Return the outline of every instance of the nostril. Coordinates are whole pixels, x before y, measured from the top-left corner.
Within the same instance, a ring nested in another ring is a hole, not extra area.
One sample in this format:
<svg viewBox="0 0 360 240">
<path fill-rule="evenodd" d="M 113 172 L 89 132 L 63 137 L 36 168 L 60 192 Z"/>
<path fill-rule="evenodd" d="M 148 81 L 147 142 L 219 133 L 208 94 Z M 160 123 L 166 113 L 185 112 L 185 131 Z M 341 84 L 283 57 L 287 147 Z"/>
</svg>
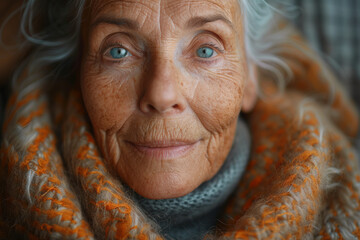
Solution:
<svg viewBox="0 0 360 240">
<path fill-rule="evenodd" d="M 185 98 L 180 94 L 178 94 L 177 89 L 175 89 L 171 86 L 167 89 L 163 89 L 158 86 L 146 89 L 146 91 L 140 100 L 139 105 L 140 110 L 145 113 L 158 113 L 162 114 L 165 113 L 169 114 L 182 112 L 185 108 Z"/>
<path fill-rule="evenodd" d="M 163 106 L 159 104 L 158 105 L 157 107 L 152 104 L 149 103 L 144 105 L 141 104 L 140 103 L 140 107 L 144 112 L 151 113 L 160 112 L 158 113 L 173 112 L 177 112 L 182 109 L 182 105 L 180 104 L 175 104 L 170 107 Z M 142 108 L 141 105 L 143 106 Z"/>
<path fill-rule="evenodd" d="M 168 112 L 174 110 L 178 110 L 180 109 L 180 105 L 178 104 L 171 105 L 173 106 L 169 108 L 170 107 L 160 106 L 156 107 L 151 104 L 148 104 L 147 107 L 150 112 Z"/>
<path fill-rule="evenodd" d="M 149 104 L 146 106 L 148 106 L 148 110 L 152 112 L 154 111 L 158 111 L 157 110 L 153 105 Z"/>
</svg>

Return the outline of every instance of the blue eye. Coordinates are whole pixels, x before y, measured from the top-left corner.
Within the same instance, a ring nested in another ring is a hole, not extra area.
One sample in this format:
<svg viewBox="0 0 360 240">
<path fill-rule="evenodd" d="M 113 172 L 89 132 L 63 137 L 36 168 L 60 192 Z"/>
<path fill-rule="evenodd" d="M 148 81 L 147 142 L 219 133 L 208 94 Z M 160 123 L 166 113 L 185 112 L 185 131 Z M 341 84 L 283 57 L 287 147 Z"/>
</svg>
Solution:
<svg viewBox="0 0 360 240">
<path fill-rule="evenodd" d="M 211 48 L 207 47 L 202 47 L 198 49 L 197 52 L 197 56 L 201 58 L 209 58 L 213 56 L 215 51 Z"/>
<path fill-rule="evenodd" d="M 111 57 L 115 59 L 120 59 L 128 56 L 132 56 L 131 55 L 125 48 L 117 47 L 113 47 L 115 48 L 111 48 L 110 53 Z"/>
</svg>

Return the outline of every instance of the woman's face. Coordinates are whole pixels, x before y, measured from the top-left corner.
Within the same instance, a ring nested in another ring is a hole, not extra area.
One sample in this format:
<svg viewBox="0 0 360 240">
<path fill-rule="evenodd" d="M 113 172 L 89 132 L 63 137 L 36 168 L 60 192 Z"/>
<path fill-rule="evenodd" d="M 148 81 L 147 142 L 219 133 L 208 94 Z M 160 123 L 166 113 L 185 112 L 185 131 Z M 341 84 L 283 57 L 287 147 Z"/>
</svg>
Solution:
<svg viewBox="0 0 360 240">
<path fill-rule="evenodd" d="M 179 197 L 187 194 L 214 176 L 222 165 L 231 147 L 240 110 L 250 110 L 255 98 L 253 86 L 248 79 L 248 70 L 244 47 L 241 11 L 236 0 L 99 0 L 92 2 L 88 9 L 86 23 L 83 27 L 83 47 L 81 78 L 82 94 L 88 114 L 91 120 L 98 144 L 110 165 L 122 180 L 139 194 L 147 198 L 158 199 Z"/>
</svg>

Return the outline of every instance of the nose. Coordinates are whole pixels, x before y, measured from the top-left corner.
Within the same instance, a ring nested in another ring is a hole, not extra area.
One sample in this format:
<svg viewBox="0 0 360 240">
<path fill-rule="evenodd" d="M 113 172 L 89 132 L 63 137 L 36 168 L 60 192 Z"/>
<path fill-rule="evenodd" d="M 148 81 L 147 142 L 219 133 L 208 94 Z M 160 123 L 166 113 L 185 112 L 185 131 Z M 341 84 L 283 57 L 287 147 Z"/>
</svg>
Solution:
<svg viewBox="0 0 360 240">
<path fill-rule="evenodd" d="M 144 77 L 144 84 L 143 95 L 140 101 L 140 110 L 145 113 L 150 113 L 169 114 L 180 113 L 184 111 L 186 107 L 186 100 L 179 85 L 181 75 L 179 71 L 172 61 L 164 61 L 158 62 L 158 64 L 150 69 L 150 74 Z"/>
</svg>

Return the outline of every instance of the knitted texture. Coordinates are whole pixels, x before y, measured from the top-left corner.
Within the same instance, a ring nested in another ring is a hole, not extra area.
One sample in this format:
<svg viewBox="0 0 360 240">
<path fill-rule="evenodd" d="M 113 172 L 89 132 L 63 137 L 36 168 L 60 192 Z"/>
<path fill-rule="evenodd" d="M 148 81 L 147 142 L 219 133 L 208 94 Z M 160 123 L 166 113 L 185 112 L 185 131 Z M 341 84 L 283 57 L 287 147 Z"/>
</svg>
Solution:
<svg viewBox="0 0 360 240">
<path fill-rule="evenodd" d="M 137 202 L 143 211 L 149 216 L 154 219 L 161 229 L 161 233 L 166 236 L 170 236 L 176 239 L 198 239 L 213 228 L 217 222 L 217 218 L 226 200 L 235 189 L 245 169 L 250 153 L 250 146 L 251 138 L 245 122 L 240 117 L 237 126 L 235 138 L 229 154 L 225 162 L 217 174 L 210 180 L 204 183 L 192 192 L 182 197 L 171 199 L 152 200 L 144 198 L 132 191 Z"/>
<path fill-rule="evenodd" d="M 314 56 L 295 49 L 282 53 L 295 75 L 285 92 L 277 95 L 273 84 L 261 75 L 259 81 L 265 94 L 273 96 L 259 101 L 252 113 L 247 116 L 252 139 L 251 157 L 246 170 L 223 214 L 222 225 L 217 226 L 217 234 L 205 237 L 211 239 L 355 239 L 360 238 L 360 175 L 357 156 L 349 140 L 357 134 L 358 116 L 347 96 L 331 74 L 320 72 L 323 63 Z M 1 162 L 1 205 L 0 236 L 6 239 L 163 239 L 157 226 L 139 208 L 132 200 L 100 154 L 93 137 L 79 91 L 74 90 L 61 99 L 54 99 L 40 89 L 36 91 L 13 93 L 6 110 Z M 61 125 L 62 134 L 55 134 L 55 129 Z M 301 43 L 301 39 L 294 35 L 294 41 Z M 63 143 L 63 151 L 56 146 Z"/>
</svg>

